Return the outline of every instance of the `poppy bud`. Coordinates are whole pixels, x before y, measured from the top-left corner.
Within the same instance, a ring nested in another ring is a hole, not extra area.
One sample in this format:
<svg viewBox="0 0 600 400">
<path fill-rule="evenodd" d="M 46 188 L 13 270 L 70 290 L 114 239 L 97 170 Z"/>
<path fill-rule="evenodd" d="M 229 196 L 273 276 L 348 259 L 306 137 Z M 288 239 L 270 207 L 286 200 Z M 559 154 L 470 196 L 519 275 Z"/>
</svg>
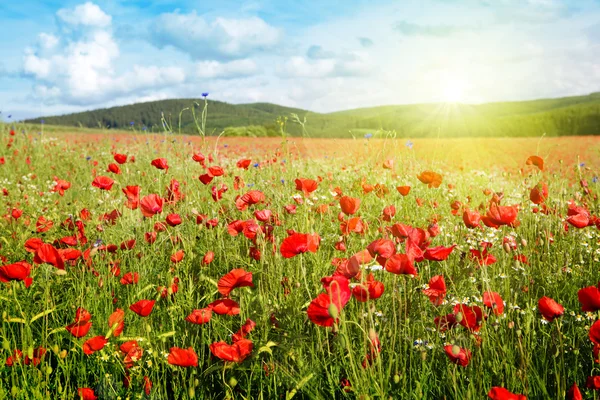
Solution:
<svg viewBox="0 0 600 400">
<path fill-rule="evenodd" d="M 196 387 L 199 386 L 199 381 L 196 377 L 196 379 L 194 379 L 194 385 L 192 386 Z"/>
<path fill-rule="evenodd" d="M 337 320 L 339 316 L 339 311 L 337 307 L 334 303 L 330 303 L 330 304 L 328 307 L 328 312 L 330 316 L 331 317 L 335 320 Z"/>
<path fill-rule="evenodd" d="M 459 346 L 457 345 L 453 345 L 452 348 L 452 353 L 454 356 L 458 356 L 460 354 L 460 350 L 461 350 Z"/>
<path fill-rule="evenodd" d="M 238 382 L 236 378 L 235 377 L 231 377 L 229 380 L 229 387 L 230 385 L 233 389 L 237 384 Z"/>
<path fill-rule="evenodd" d="M 506 242 L 503 244 L 503 248 L 506 253 L 510 253 L 511 252 L 511 248 L 509 243 L 507 242 Z"/>
<path fill-rule="evenodd" d="M 54 344 L 56 345 L 53 345 L 52 349 L 53 353 L 58 355 L 59 351 L 59 349 L 58 345 Z"/>
<path fill-rule="evenodd" d="M 455 319 L 457 323 L 459 323 L 463 320 L 463 316 L 462 312 L 458 312 L 455 316 Z"/>
<path fill-rule="evenodd" d="M 395 373 L 393 379 L 395 384 L 398 384 L 400 381 L 400 375 L 397 373 Z"/>
<path fill-rule="evenodd" d="M 51 374 L 53 371 L 52 367 L 48 365 L 46 368 L 45 373 L 46 371 L 46 375 L 51 375 Z"/>
<path fill-rule="evenodd" d="M 34 355 L 34 350 L 32 346 L 29 346 L 27 350 L 27 356 L 31 359 L 33 359 Z"/>
<path fill-rule="evenodd" d="M 11 389 L 11 394 L 13 397 L 17 397 L 18 393 L 19 393 L 19 389 L 15 386 L 14 385 Z"/>
<path fill-rule="evenodd" d="M 523 238 L 521 241 L 521 243 L 523 247 L 527 247 L 527 243 L 528 244 L 526 239 Z"/>
<path fill-rule="evenodd" d="M 2 344 L 2 348 L 5 350 L 9 351 L 10 349 L 10 342 L 8 340 L 4 340 Z"/>
<path fill-rule="evenodd" d="M 151 331 L 152 333 L 152 328 L 150 324 L 146 324 L 146 332 L 150 333 Z"/>
<path fill-rule="evenodd" d="M 188 390 L 188 395 L 190 398 L 194 398 L 195 396 L 195 389 L 192 387 L 191 386 Z"/>
<path fill-rule="evenodd" d="M 61 359 L 65 359 L 67 355 L 67 350 L 63 349 L 59 354 L 59 356 Z"/>
</svg>

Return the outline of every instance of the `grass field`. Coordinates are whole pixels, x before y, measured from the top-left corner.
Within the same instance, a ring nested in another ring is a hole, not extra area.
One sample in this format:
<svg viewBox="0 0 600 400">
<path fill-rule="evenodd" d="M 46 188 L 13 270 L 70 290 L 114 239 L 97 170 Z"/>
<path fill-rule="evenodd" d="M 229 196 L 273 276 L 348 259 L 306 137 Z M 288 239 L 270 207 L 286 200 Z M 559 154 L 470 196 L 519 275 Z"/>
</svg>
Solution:
<svg viewBox="0 0 600 400">
<path fill-rule="evenodd" d="M 598 177 L 600 137 L 496 139 L 399 139 L 207 138 L 161 135 L 60 132 L 24 133 L 0 127 L 0 186 L 2 203 L 0 225 L 0 307 L 0 398 L 31 399 L 168 399 L 208 398 L 263 399 L 320 398 L 469 399 L 530 399 L 599 398 L 600 294 L 599 290 Z"/>
</svg>

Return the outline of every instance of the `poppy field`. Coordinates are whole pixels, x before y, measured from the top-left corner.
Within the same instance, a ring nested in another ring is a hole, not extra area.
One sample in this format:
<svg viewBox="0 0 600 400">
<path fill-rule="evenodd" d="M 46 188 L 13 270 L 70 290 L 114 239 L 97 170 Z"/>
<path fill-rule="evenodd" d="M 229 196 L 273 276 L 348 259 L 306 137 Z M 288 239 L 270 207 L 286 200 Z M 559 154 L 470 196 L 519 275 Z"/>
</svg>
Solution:
<svg viewBox="0 0 600 400">
<path fill-rule="evenodd" d="M 206 138 L 174 135 L 45 133 L 0 125 L 0 342 L 0 399 L 320 399 L 600 399 L 600 213 L 598 195 L 599 137 L 497 139 L 401 139 L 388 136 L 347 139 L 269 138 Z"/>
</svg>

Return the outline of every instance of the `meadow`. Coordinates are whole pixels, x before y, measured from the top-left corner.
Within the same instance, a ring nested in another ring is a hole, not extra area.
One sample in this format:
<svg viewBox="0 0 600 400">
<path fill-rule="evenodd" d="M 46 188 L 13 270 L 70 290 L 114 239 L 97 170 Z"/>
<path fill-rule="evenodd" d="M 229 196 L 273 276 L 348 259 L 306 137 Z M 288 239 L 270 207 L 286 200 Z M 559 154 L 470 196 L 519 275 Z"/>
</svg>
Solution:
<svg viewBox="0 0 600 400">
<path fill-rule="evenodd" d="M 29 399 L 293 399 L 345 398 L 354 399 L 598 399 L 600 332 L 598 180 L 600 136 L 466 139 L 454 138 L 410 139 L 384 135 L 351 139 L 265 138 L 207 138 L 166 134 L 51 132 L 4 125 L 0 126 L 0 265 L 0 341 L 0 398 Z"/>
</svg>

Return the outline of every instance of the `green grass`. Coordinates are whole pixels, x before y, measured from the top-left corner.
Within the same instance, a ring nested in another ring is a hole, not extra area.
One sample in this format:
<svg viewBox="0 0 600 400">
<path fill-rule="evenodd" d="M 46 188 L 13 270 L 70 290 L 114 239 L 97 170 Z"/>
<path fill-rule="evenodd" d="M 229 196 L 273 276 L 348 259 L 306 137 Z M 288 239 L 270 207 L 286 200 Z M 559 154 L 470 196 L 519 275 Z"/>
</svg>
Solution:
<svg viewBox="0 0 600 400">
<path fill-rule="evenodd" d="M 234 398 L 238 399 L 313 398 L 483 399 L 492 386 L 502 386 L 533 399 L 564 399 L 565 391 L 576 381 L 582 389 L 588 376 L 598 374 L 587 330 L 598 315 L 582 313 L 576 291 L 597 283 L 600 254 L 598 230 L 593 227 L 564 231 L 561 217 L 531 213 L 528 190 L 542 179 L 550 186 L 549 205 L 566 215 L 567 201 L 582 194 L 576 182 L 585 177 L 595 193 L 598 188 L 592 180 L 596 170 L 563 166 L 544 173 L 527 167 L 523 176 L 516 170 L 491 169 L 482 174 L 462 172 L 451 165 L 421 164 L 404 144 L 393 141 L 395 170 L 382 170 L 380 149 L 366 140 L 362 160 L 293 158 L 283 147 L 276 163 L 265 163 L 276 156 L 271 148 L 252 158 L 262 166 L 240 171 L 234 163 L 245 155 L 235 146 L 197 148 L 175 136 L 162 141 L 106 137 L 100 142 L 78 141 L 76 136 L 58 135 L 55 141 L 51 133 L 9 136 L 7 126 L 1 131 L 0 187 L 9 192 L 2 197 L 4 218 L 0 220 L 0 255 L 7 258 L 6 264 L 34 258 L 24 248 L 25 240 L 38 236 L 48 243 L 74 233 L 60 224 L 72 215 L 75 220 L 84 207 L 93 214 L 85 229 L 90 244 L 78 247 L 86 250 L 99 239 L 106 245 L 136 238 L 135 249 L 92 255 L 94 273 L 81 259 L 60 276 L 52 265 L 42 264 L 32 269 L 33 283 L 28 289 L 20 281 L 0 285 L 0 341 L 0 398 L 33 399 L 73 399 L 80 387 L 91 387 L 101 399 L 152 398 Z M 373 273 L 385 286 L 383 297 L 361 304 L 352 298 L 341 314 L 338 332 L 312 324 L 306 316 L 307 305 L 323 290 L 319 279 L 333 273 L 332 258 L 350 256 L 384 235 L 378 229 L 399 222 L 426 229 L 437 213 L 442 234 L 432 239 L 432 246 L 458 244 L 447 261 L 417 263 L 419 277 L 399 276 L 381 270 Z M 520 204 L 520 228 L 470 230 L 449 210 L 451 201 L 470 202 L 471 209 L 490 200 L 481 190 L 489 187 L 504 194 L 504 205 Z M 507 305 L 503 316 L 490 315 L 476 335 L 459 326 L 442 334 L 435 328 L 434 317 L 451 313 L 453 300 L 481 305 L 481 296 L 487 289 L 500 293 Z M 213 316 L 208 325 L 196 326 L 184 320 L 193 309 L 204 307 L 219 297 L 215 283 L 234 267 L 252 271 L 254 288 L 236 288 L 230 296 L 241 304 L 240 316 Z M 263 256 L 259 262 L 248 257 L 251 242 L 242 235 L 231 237 L 226 230 L 228 221 L 253 219 L 253 210 L 267 208 L 278 214 L 283 224 L 273 227 L 276 247 L 262 237 L 256 242 Z M 140 184 L 143 196 L 154 192 L 163 195 L 171 179 L 178 179 L 186 198 L 152 218 L 143 218 L 139 210 L 126 209 L 122 187 Z M 255 343 L 251 356 L 239 364 L 212 359 L 208 346 L 235 333 L 248 317 L 257 323 L 249 338 Z M 370 227 L 365 235 L 351 234 L 346 238 L 347 252 L 339 252 L 333 247 L 340 237 L 338 201 L 330 193 L 334 187 L 362 200 L 358 214 Z M 319 251 L 284 260 L 278 249 L 288 230 L 319 233 L 322 239 Z M 107 319 L 117 306 L 126 312 L 124 333 L 90 357 L 81 352 L 84 340 L 109 332 Z M 144 355 L 130 371 L 132 385 L 127 389 L 121 384 L 125 371 L 117 346 L 130 338 L 141 338 Z M 234 189 L 235 175 L 265 194 L 268 203 L 239 212 L 234 205 L 235 198 L 251 188 Z M 293 216 L 284 212 L 284 205 L 294 204 L 295 178 L 325 178 Z M 214 165 L 221 165 L 228 173 L 204 187 L 196 178 L 206 171 L 190 158 L 198 150 L 215 157 Z M 448 288 L 447 303 L 435 308 L 420 291 L 433 275 L 444 274 Z M 199 358 L 197 369 L 169 366 L 164 355 L 172 347 L 193 347 Z M 2 364 L 15 348 L 27 352 L 40 345 L 49 350 L 38 366 L 19 364 L 9 367 Z M 74 320 L 76 307 L 85 307 L 92 315 L 93 326 L 86 338 L 76 339 L 63 329 Z M 492 241 L 497 263 L 480 269 L 465 254 L 482 240 Z M 538 299 L 546 294 L 565 306 L 565 316 L 546 324 L 535 309 Z M 465 368 L 450 363 L 442 348 L 446 342 L 472 350 L 472 361 Z M 184 223 L 160 233 L 152 246 L 143 239 L 168 213 L 180 213 Z M 104 172 L 114 151 L 136 156 L 136 162 L 122 165 L 121 176 Z M 440 189 L 429 189 L 415 178 L 425 168 L 442 172 L 444 181 Z M 519 264 L 502 247 L 503 236 L 515 235 L 520 253 L 528 257 L 530 265 Z M 369 330 L 374 330 L 381 340 L 381 352 L 366 369 L 361 364 L 369 350 Z M 128 310 L 129 305 L 141 299 L 157 299 L 153 312 L 145 319 Z M 109 269 L 118 261 L 122 273 L 139 272 L 140 283 L 123 287 Z M 115 178 L 115 186 L 107 193 L 91 186 L 94 172 Z M 361 181 L 386 185 L 391 191 L 381 198 L 362 190 Z M 161 299 L 156 287 L 169 285 L 175 276 L 179 278 L 179 293 Z M 53 176 L 72 182 L 63 198 L 51 191 Z M 54 222 L 54 227 L 44 234 L 35 233 L 35 222 L 41 214 Z M 217 229 L 196 224 L 195 213 L 220 220 Z M 382 208 L 393 203 L 398 211 L 391 223 L 381 220 Z M 210 189 L 223 183 L 229 188 L 219 203 L 212 200 Z M 122 213 L 114 225 L 98 221 L 98 217 L 115 209 Z M 167 174 L 149 165 L 154 158 L 166 157 L 170 167 Z M 410 195 L 402 198 L 394 188 L 404 183 L 413 186 Z M 169 258 L 177 250 L 185 250 L 185 258 L 175 266 Z M 143 376 L 154 382 L 150 397 L 143 393 Z M 206 267 L 200 262 L 207 251 L 215 252 L 215 260 Z M 596 198 L 584 196 L 593 215 L 599 211 Z M 9 216 L 13 207 L 24 211 L 17 222 Z M 316 206 L 330 204 L 326 214 L 315 213 Z M 352 382 L 348 393 L 339 384 L 344 378 Z M 554 233 L 554 243 L 550 244 L 546 232 Z M 586 398 L 599 398 L 590 389 Z"/>
</svg>

